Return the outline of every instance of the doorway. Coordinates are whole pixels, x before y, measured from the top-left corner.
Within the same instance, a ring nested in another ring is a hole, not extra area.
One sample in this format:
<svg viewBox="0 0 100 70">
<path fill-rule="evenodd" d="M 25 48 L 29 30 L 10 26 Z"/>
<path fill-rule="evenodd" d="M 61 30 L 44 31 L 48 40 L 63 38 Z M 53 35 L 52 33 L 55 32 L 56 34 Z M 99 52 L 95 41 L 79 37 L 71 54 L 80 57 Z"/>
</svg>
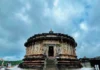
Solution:
<svg viewBox="0 0 100 70">
<path fill-rule="evenodd" d="M 54 50 L 53 46 L 49 46 L 48 54 L 49 58 L 51 55 L 51 57 L 54 56 Z"/>
</svg>

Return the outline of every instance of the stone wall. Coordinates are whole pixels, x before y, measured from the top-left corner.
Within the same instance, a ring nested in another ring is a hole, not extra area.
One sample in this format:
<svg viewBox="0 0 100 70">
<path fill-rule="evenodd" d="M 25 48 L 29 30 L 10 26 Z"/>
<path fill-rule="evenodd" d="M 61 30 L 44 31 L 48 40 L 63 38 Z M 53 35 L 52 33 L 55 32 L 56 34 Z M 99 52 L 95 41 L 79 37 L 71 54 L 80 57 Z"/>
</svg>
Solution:
<svg viewBox="0 0 100 70">
<path fill-rule="evenodd" d="M 72 59 L 76 58 L 75 55 L 76 57 L 75 49 L 76 48 L 72 46 L 67 43 L 63 43 L 58 41 L 54 41 L 46 40 L 44 41 L 39 43 L 35 43 L 35 44 L 30 46 L 26 48 L 26 55 L 31 55 L 40 54 L 44 54 L 48 56 L 48 54 L 49 46 L 53 46 L 54 48 L 54 57 L 55 57 L 60 54 L 65 55 L 60 57 L 63 58 L 72 58 Z M 71 55 L 71 56 L 70 57 L 70 55 Z"/>
<path fill-rule="evenodd" d="M 74 47 L 66 43 L 61 43 L 61 54 L 68 55 L 72 55 L 70 56 L 64 56 L 61 58 L 70 58 L 74 59 L 75 57 L 73 56 L 76 56 L 75 49 Z"/>
<path fill-rule="evenodd" d="M 26 55 L 31 55 L 38 54 L 42 54 L 43 53 L 42 48 L 42 44 L 40 43 L 36 43 L 38 44 L 32 45 L 26 48 Z"/>
</svg>

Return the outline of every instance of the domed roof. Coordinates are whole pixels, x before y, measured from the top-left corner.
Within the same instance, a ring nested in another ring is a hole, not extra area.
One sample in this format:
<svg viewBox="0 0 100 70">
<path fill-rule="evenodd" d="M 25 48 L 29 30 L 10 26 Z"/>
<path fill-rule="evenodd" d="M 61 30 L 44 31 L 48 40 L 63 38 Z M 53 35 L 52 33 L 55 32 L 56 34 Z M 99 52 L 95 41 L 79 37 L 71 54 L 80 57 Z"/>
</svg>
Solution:
<svg viewBox="0 0 100 70">
<path fill-rule="evenodd" d="M 52 28 L 49 32 L 49 33 L 53 33 Z"/>
<path fill-rule="evenodd" d="M 77 46 L 77 44 L 74 39 L 74 38 L 66 34 L 59 33 L 55 33 L 51 30 L 50 29 L 49 33 L 46 33 L 36 34 L 29 38 L 25 44 L 25 46 L 26 46 L 31 43 L 34 43 L 39 41 L 48 40 L 53 40 L 67 42 L 67 43 L 70 42 L 68 43 L 73 44 L 73 46 Z"/>
</svg>

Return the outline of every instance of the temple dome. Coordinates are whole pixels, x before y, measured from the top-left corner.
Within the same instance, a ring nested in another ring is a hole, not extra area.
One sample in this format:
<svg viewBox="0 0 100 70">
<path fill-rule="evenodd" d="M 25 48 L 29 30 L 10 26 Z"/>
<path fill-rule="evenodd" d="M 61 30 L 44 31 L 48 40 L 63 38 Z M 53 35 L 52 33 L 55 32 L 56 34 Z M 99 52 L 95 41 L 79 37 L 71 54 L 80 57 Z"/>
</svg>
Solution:
<svg viewBox="0 0 100 70">
<path fill-rule="evenodd" d="M 53 33 L 52 28 L 49 32 L 49 33 Z"/>
</svg>

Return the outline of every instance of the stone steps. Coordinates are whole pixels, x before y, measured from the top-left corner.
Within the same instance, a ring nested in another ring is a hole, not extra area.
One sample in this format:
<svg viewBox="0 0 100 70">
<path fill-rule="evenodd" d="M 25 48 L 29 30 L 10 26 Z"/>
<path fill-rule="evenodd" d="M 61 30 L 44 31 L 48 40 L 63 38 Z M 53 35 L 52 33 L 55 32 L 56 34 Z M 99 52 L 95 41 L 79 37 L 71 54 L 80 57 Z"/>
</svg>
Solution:
<svg viewBox="0 0 100 70">
<path fill-rule="evenodd" d="M 47 58 L 46 61 L 46 66 L 45 70 L 57 70 L 55 59 L 51 59 Z"/>
</svg>

